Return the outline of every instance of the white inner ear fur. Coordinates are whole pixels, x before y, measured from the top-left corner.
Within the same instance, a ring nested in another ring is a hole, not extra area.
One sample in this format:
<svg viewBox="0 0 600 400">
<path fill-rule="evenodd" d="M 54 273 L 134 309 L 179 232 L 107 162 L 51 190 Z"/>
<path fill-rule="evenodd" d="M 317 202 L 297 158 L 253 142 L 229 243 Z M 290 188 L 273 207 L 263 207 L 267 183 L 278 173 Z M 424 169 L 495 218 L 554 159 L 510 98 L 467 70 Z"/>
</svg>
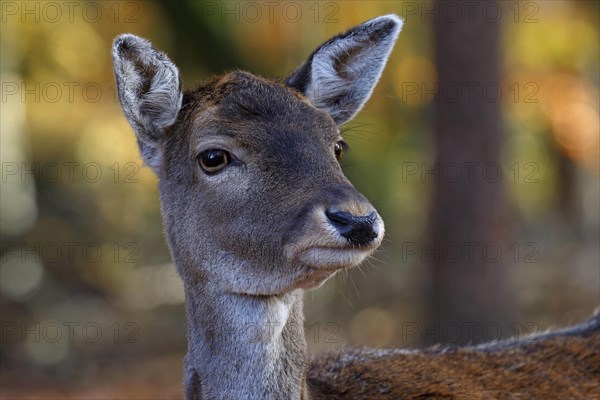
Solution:
<svg viewBox="0 0 600 400">
<path fill-rule="evenodd" d="M 316 107 L 323 109 L 329 113 L 339 125 L 349 120 L 359 111 L 370 96 L 384 68 L 396 40 L 403 25 L 403 20 L 393 14 L 380 17 L 361 25 L 360 30 L 356 30 L 348 36 L 335 40 L 322 48 L 314 55 L 311 68 L 311 79 L 306 91 L 307 95 Z M 395 27 L 390 33 L 374 43 L 366 38 L 383 20 L 391 20 L 395 22 Z M 343 76 L 339 75 L 335 68 L 336 61 L 346 55 L 350 56 L 342 66 Z"/>
<path fill-rule="evenodd" d="M 177 68 L 171 63 L 160 62 L 156 74 L 153 76 L 150 88 L 143 96 L 139 104 L 139 112 L 142 116 L 143 122 L 148 124 L 159 130 L 163 130 L 173 125 L 181 108 L 182 98 L 182 93 L 180 89 L 179 74 Z"/>
<path fill-rule="evenodd" d="M 158 172 L 161 161 L 161 137 L 166 129 L 175 123 L 182 104 L 182 95 L 181 84 L 177 67 L 170 61 L 166 55 L 154 49 L 148 40 L 129 34 L 123 34 L 116 39 L 113 46 L 113 58 L 120 100 L 124 112 L 136 134 L 144 162 Z M 122 51 L 122 46 L 126 46 L 126 50 Z M 143 93 L 143 87 L 149 88 Z"/>
</svg>

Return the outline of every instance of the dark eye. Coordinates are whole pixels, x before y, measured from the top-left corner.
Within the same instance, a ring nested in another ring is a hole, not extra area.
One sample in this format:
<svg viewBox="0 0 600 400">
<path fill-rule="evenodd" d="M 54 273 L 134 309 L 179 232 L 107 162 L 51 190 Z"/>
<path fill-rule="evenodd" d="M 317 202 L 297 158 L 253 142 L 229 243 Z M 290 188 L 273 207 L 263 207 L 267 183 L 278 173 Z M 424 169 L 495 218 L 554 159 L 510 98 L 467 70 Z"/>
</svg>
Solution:
<svg viewBox="0 0 600 400">
<path fill-rule="evenodd" d="M 348 149 L 348 145 L 343 141 L 337 141 L 334 146 L 334 150 L 335 156 L 338 161 L 342 159 L 344 154 L 346 153 Z"/>
<path fill-rule="evenodd" d="M 210 175 L 217 173 L 221 170 L 231 162 L 231 158 L 230 154 L 226 151 L 218 149 L 209 149 L 199 154 L 198 158 L 198 162 L 202 170 L 206 173 Z"/>
</svg>

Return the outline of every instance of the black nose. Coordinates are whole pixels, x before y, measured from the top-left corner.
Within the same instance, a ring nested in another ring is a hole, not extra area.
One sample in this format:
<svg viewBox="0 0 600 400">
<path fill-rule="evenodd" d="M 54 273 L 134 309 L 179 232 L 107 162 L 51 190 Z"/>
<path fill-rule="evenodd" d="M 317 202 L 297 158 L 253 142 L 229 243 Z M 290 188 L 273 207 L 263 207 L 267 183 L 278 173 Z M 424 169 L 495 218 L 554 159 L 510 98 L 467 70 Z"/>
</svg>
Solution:
<svg viewBox="0 0 600 400">
<path fill-rule="evenodd" d="M 349 242 L 355 245 L 366 245 L 373 241 L 377 237 L 377 233 L 374 231 L 373 226 L 376 220 L 377 216 L 375 211 L 365 216 L 355 216 L 348 212 L 342 211 L 327 210 L 325 213 L 331 223 L 344 238 L 348 239 Z"/>
</svg>

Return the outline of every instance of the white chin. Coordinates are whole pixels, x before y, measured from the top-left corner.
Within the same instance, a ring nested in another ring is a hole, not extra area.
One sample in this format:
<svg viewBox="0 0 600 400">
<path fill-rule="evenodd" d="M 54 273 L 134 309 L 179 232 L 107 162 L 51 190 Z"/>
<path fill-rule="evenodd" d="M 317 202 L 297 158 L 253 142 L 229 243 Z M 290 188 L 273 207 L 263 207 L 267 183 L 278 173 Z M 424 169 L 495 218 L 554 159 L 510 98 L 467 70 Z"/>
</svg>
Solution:
<svg viewBox="0 0 600 400">
<path fill-rule="evenodd" d="M 302 263 L 311 267 L 326 270 L 349 268 L 360 264 L 372 251 L 372 249 L 344 248 L 316 247 L 304 250 L 298 258 Z"/>
</svg>

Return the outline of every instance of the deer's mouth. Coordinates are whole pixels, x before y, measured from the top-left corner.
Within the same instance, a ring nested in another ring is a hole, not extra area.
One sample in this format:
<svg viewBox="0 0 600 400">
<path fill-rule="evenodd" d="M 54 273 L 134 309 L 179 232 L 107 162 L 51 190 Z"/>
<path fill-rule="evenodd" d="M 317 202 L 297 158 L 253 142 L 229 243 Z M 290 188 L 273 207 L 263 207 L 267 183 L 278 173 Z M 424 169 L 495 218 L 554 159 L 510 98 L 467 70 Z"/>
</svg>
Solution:
<svg viewBox="0 0 600 400">
<path fill-rule="evenodd" d="M 317 287 L 323 283 L 332 276 L 339 270 L 351 268 L 359 264 L 363 261 L 377 248 L 378 244 L 373 246 L 363 247 L 352 247 L 351 245 L 338 247 L 324 246 L 317 246 L 306 248 L 296 254 L 295 259 L 296 263 L 300 265 L 302 269 L 302 278 L 296 283 L 298 287 L 309 289 Z"/>
<path fill-rule="evenodd" d="M 352 246 L 352 245 L 336 247 L 328 246 L 320 246 L 310 247 L 300 252 L 297 256 L 298 261 L 313 268 L 323 270 L 335 270 L 353 267 L 359 264 L 363 261 L 378 247 L 379 243 L 375 243 L 368 246 Z"/>
</svg>

